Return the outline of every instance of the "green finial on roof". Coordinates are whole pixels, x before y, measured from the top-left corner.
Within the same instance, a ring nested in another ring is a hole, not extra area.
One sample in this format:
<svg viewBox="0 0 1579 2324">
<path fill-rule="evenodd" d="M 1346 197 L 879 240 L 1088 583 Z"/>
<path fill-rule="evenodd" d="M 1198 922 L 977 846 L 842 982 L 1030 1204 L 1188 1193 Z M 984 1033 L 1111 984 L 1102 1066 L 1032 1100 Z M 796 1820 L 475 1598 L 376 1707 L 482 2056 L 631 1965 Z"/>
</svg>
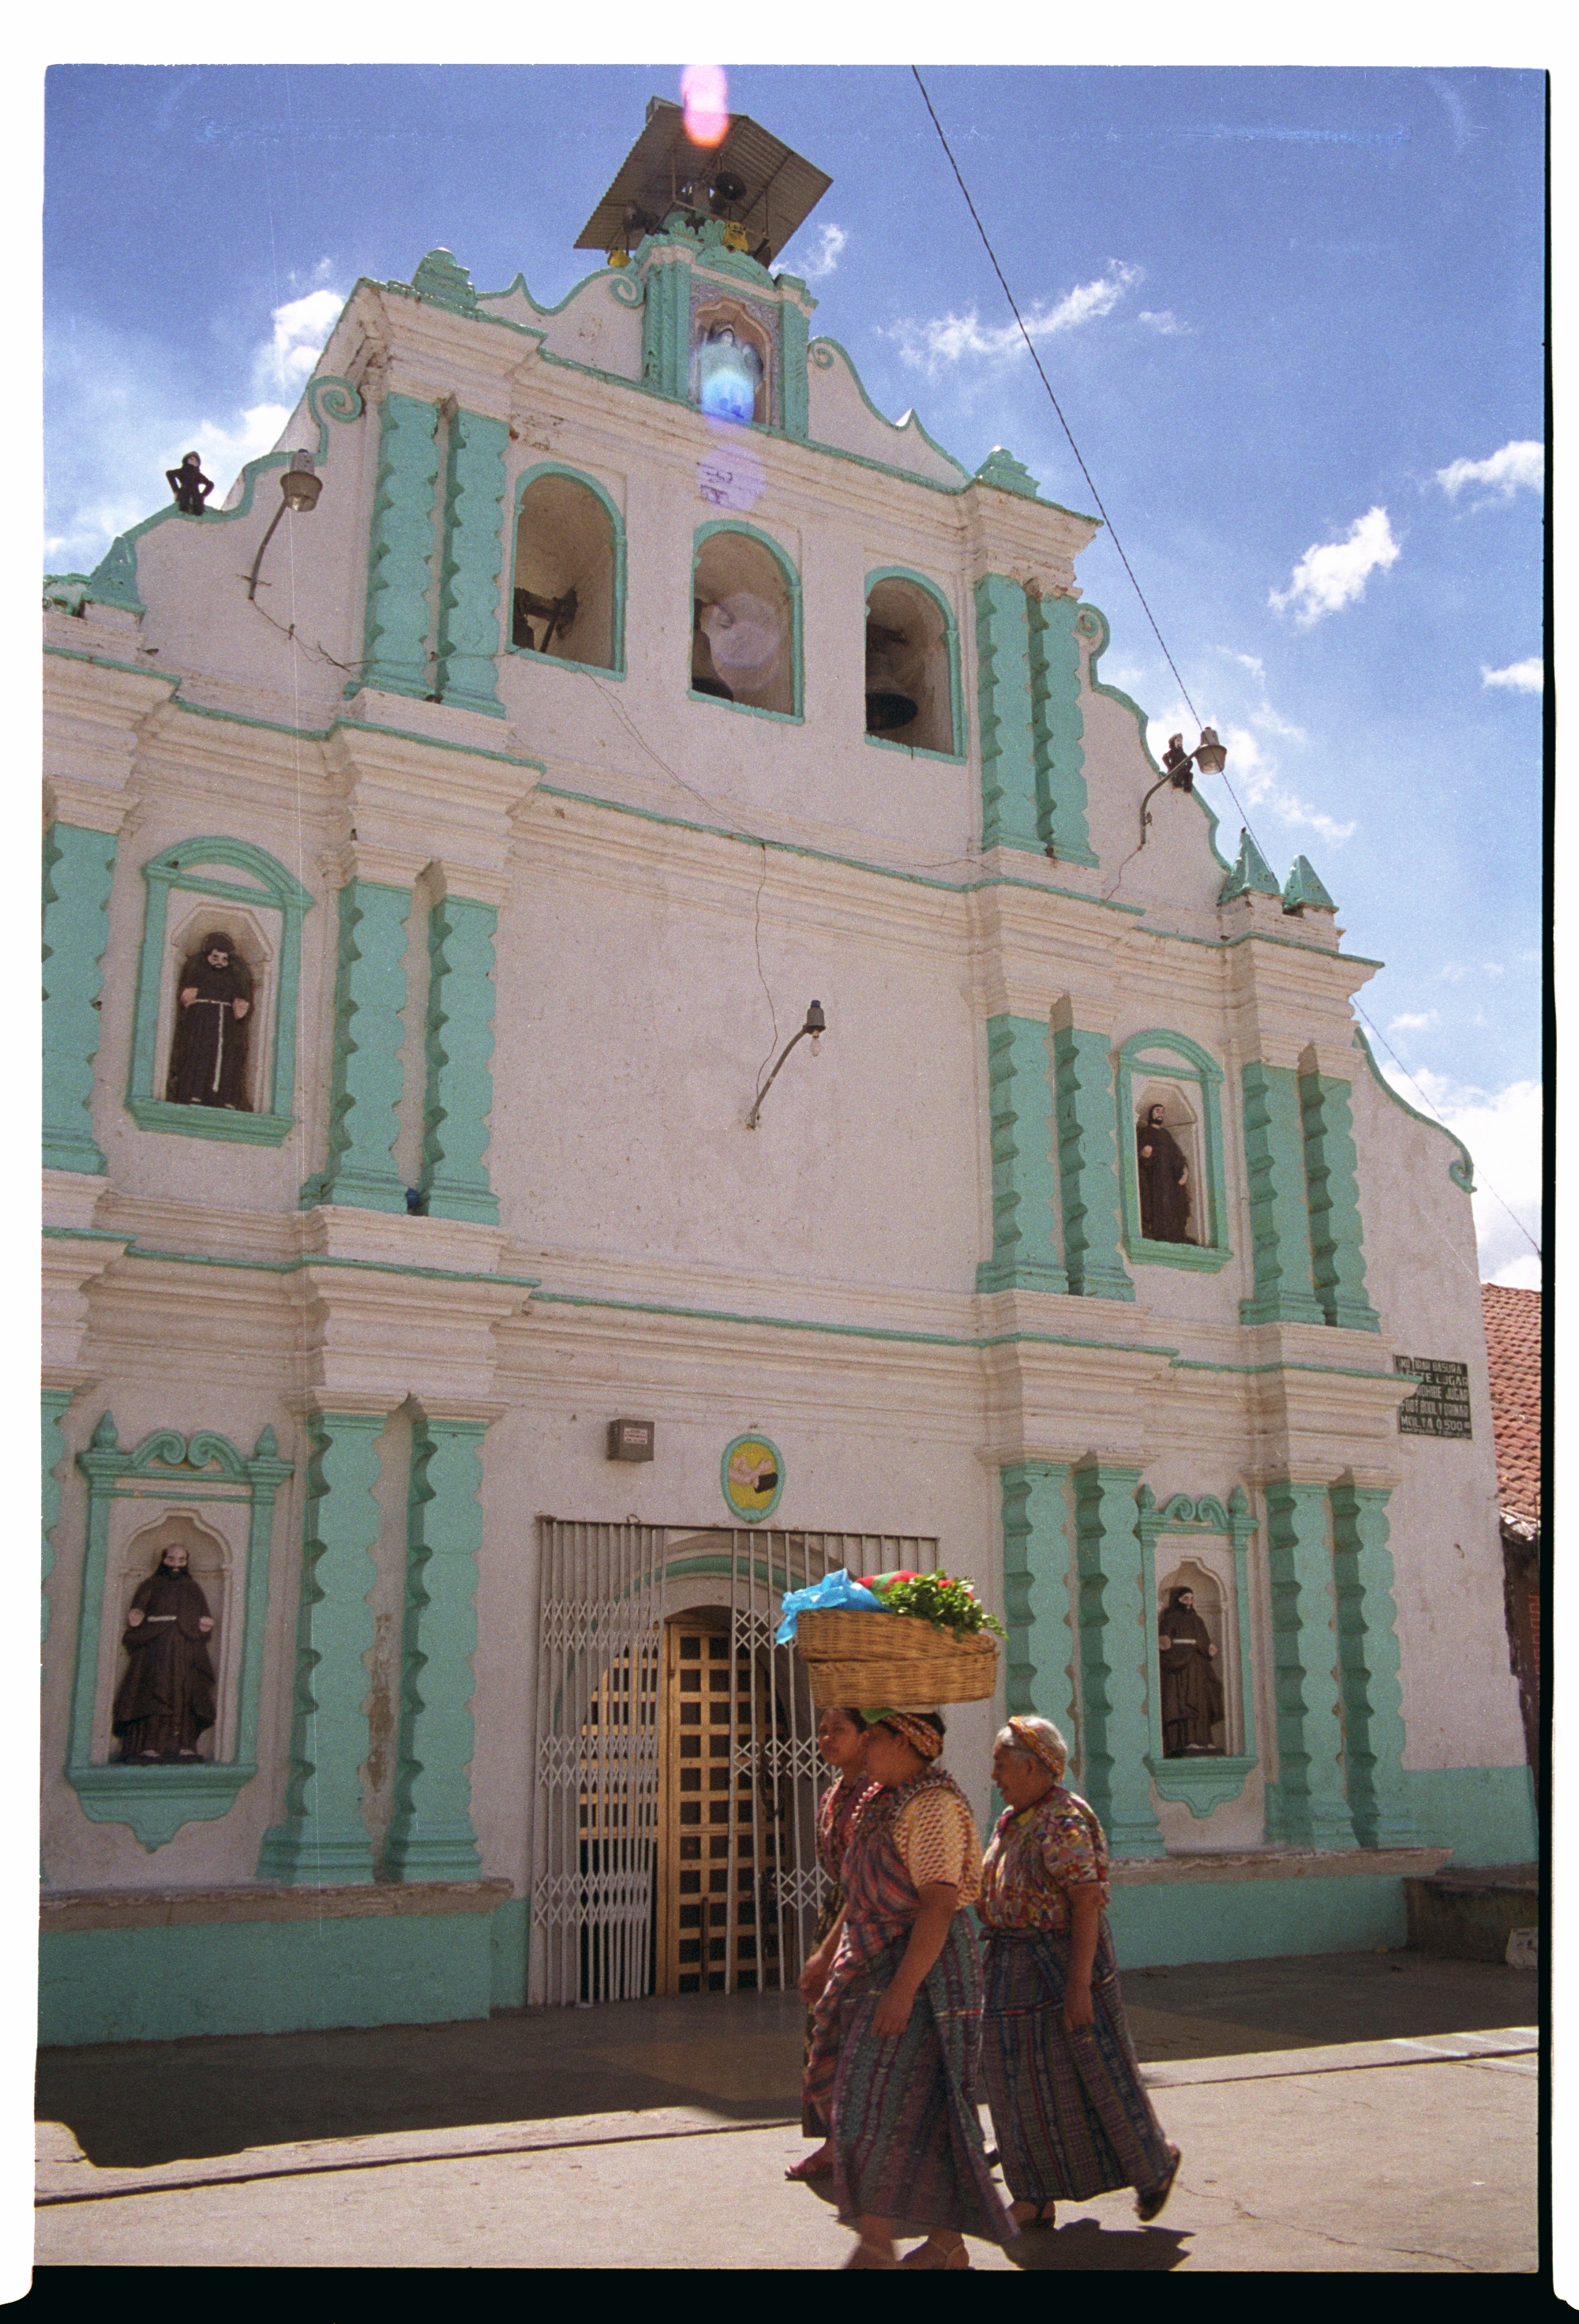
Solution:
<svg viewBox="0 0 1579 2324">
<path fill-rule="evenodd" d="M 1280 895 L 1279 883 L 1247 830 L 1242 829 L 1240 849 L 1234 867 L 1221 890 L 1218 900 L 1221 905 L 1244 893 L 1262 893 L 1275 898 Z"/>
<path fill-rule="evenodd" d="M 994 447 L 975 472 L 976 479 L 999 489 L 1029 498 L 1037 498 L 1039 489 L 1038 480 L 1002 446 Z"/>
<path fill-rule="evenodd" d="M 1291 912 L 1306 905 L 1335 911 L 1335 904 L 1307 858 L 1302 854 L 1297 857 L 1283 892 L 1284 909 Z"/>
<path fill-rule="evenodd" d="M 439 247 L 425 254 L 413 275 L 411 287 L 422 299 L 465 314 L 476 311 L 476 296 L 468 272 L 461 266 L 448 250 Z"/>
</svg>

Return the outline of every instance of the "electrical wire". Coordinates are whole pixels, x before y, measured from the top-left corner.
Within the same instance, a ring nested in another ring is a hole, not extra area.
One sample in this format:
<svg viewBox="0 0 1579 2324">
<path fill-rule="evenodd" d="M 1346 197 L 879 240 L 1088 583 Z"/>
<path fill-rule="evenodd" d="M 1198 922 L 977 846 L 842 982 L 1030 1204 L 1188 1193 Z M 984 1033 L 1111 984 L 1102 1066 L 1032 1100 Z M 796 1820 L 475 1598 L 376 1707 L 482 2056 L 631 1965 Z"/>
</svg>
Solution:
<svg viewBox="0 0 1579 2324">
<path fill-rule="evenodd" d="M 1186 705 L 1197 727 L 1203 723 L 1196 707 L 1052 387 L 919 72 L 913 65 L 912 73 L 951 169 L 1033 363 L 1108 533 Z M 1452 1135 L 1441 1115 L 1365 1011 L 1352 1001 L 1355 1015 L 1369 1028 L 1437 1125 Z M 1482 1176 L 1482 1183 L 1540 1258 L 1541 1247 L 1500 1193 Z M 1224 774 L 1222 779 L 1252 844 L 1264 854 L 1245 808 Z M 1116 888 L 1137 847 L 1120 867 Z"/>
</svg>

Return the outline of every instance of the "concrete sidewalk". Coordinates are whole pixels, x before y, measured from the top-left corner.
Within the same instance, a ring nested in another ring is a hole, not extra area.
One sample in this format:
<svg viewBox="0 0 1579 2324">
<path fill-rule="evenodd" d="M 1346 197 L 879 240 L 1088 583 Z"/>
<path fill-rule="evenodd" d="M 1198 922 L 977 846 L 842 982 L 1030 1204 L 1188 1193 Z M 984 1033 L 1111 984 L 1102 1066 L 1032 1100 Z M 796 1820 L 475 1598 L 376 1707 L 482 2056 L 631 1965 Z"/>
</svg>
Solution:
<svg viewBox="0 0 1579 2324">
<path fill-rule="evenodd" d="M 842 2264 L 850 2239 L 816 2191 L 783 2183 L 782 2171 L 806 2151 L 798 2126 L 803 2013 L 795 1995 L 767 1993 L 501 2015 L 486 2021 L 48 2051 L 40 2057 L 39 2264 L 77 2265 L 826 2268 Z M 1130 2024 L 1164 2121 L 1186 2159 L 1164 2218 L 1141 2229 L 1124 2194 L 1065 2207 L 1058 2227 L 1011 2253 L 973 2246 L 979 2268 L 1529 2272 L 1536 2267 L 1535 1976 L 1502 1966 L 1392 1952 L 1131 1972 L 1123 1980 Z"/>
</svg>

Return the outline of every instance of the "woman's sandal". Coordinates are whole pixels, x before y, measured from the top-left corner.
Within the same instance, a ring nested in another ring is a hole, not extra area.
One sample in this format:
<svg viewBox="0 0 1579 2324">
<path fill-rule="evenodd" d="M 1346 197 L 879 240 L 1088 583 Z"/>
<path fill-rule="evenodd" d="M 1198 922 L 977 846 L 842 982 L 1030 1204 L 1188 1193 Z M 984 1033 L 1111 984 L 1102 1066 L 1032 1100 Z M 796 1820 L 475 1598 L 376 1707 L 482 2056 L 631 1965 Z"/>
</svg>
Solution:
<svg viewBox="0 0 1579 2324">
<path fill-rule="evenodd" d="M 1033 2207 L 1034 2217 L 1015 2221 L 1020 2232 L 1023 2234 L 1041 2230 L 1052 2230 L 1056 2225 L 1054 2200 L 1048 2200 Z M 1010 2207 L 1010 2216 L 1013 2218 L 1016 2207 L 1013 2203 Z"/>
<path fill-rule="evenodd" d="M 1137 2195 L 1135 2208 L 1137 2217 L 1143 2223 L 1148 2223 L 1159 2216 L 1167 2203 L 1182 2161 L 1181 2152 L 1171 2147 L 1172 2162 L 1167 2175 L 1157 2186 L 1144 2193 Z"/>
<path fill-rule="evenodd" d="M 940 2246 L 929 2236 L 927 2240 L 901 2257 L 898 2263 L 901 2268 L 935 2269 L 959 2271 L 972 2268 L 963 2236 L 951 2245 Z"/>
<path fill-rule="evenodd" d="M 805 2183 L 832 2175 L 834 2167 L 832 2161 L 821 2159 L 826 2150 L 818 2149 L 785 2172 L 784 2176 L 787 2181 Z"/>
<path fill-rule="evenodd" d="M 875 2269 L 893 2269 L 900 2264 L 889 2253 L 864 2241 L 858 2241 L 850 2255 L 843 2264 L 845 2270 Z"/>
</svg>

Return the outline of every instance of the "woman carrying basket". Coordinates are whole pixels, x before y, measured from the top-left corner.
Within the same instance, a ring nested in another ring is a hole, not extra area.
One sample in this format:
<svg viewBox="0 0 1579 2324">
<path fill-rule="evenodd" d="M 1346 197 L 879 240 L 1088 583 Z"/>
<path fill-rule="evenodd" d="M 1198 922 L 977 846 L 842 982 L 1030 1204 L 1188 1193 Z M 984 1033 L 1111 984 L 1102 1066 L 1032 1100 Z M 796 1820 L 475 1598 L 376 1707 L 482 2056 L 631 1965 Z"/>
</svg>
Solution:
<svg viewBox="0 0 1579 2324">
<path fill-rule="evenodd" d="M 822 1794 L 817 1811 L 816 1846 L 817 1860 L 831 1885 L 813 1932 L 813 1947 L 798 1986 L 811 2012 L 825 1989 L 844 1923 L 843 1860 L 861 1808 L 876 1791 L 863 1769 L 866 1733 L 859 1709 L 837 1707 L 822 1710 L 817 1722 L 817 1739 L 821 1757 L 838 1771 L 836 1782 Z M 803 2089 L 803 2134 L 823 2141 L 814 2152 L 785 2172 L 788 2181 L 807 2181 L 829 2175 L 835 2164 L 823 2100 L 831 2096 L 832 2070 L 837 2055 L 830 2052 L 822 2061 L 819 2091 L 813 2093 L 808 2076 Z M 807 2061 L 809 2068 L 814 2018 L 808 2016 Z"/>
<path fill-rule="evenodd" d="M 840 2218 L 855 2223 L 860 2239 L 848 2267 L 967 2268 L 965 2232 L 1005 2243 L 1017 2232 L 993 2184 L 976 2114 L 975 2086 L 982 2025 L 980 1966 L 969 1912 L 978 1883 L 975 1829 L 967 1801 L 937 1762 L 945 1737 L 937 1713 L 865 1710 L 865 1775 L 881 1789 L 863 1804 L 843 1862 L 845 1923 L 815 2015 L 806 2090 L 831 2127 L 835 2197 Z M 930 2229 L 927 2241 L 897 2262 L 892 2228 L 898 2217 Z"/>
<path fill-rule="evenodd" d="M 1107 1844 L 1089 1803 L 1062 1785 L 1068 1751 L 1059 1730 L 1043 1717 L 1016 1716 L 999 1733 L 993 1756 L 993 1777 L 1007 1804 L 983 1861 L 979 1911 L 986 1940 L 983 2080 L 1014 2218 L 1022 2229 L 1052 2227 L 1055 2198 L 1082 2200 L 1114 2189 L 1134 2187 L 1140 2220 L 1155 2218 L 1166 2203 L 1180 2163 L 1179 2151 L 1167 2141 L 1143 2085 L 1125 2020 L 1108 1922 Z"/>
</svg>

